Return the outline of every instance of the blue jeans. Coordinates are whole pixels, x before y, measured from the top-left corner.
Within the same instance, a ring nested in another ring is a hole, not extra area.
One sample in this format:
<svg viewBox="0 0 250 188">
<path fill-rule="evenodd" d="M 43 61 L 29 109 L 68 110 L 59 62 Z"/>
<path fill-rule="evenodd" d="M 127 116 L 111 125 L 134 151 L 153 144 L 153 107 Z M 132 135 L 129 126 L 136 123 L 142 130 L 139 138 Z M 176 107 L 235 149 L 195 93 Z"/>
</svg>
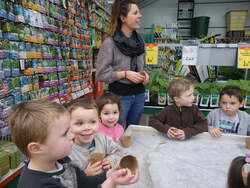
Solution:
<svg viewBox="0 0 250 188">
<path fill-rule="evenodd" d="M 128 125 L 132 124 L 137 125 L 138 125 L 141 117 L 141 115 L 144 109 L 145 95 L 145 93 L 141 93 L 141 94 L 126 96 L 120 96 L 120 101 L 122 109 L 122 113 L 120 117 L 119 123 L 126 129 Z"/>
</svg>

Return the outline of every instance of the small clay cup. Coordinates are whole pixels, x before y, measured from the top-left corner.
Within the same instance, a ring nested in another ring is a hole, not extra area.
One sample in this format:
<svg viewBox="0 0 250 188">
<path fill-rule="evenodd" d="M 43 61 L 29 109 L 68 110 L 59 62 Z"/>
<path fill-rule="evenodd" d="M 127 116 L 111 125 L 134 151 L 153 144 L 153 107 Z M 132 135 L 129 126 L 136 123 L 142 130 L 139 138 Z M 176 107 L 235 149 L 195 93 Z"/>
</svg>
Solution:
<svg viewBox="0 0 250 188">
<path fill-rule="evenodd" d="M 127 168 L 131 170 L 132 174 L 136 174 L 135 173 L 139 166 L 138 162 L 135 156 L 129 155 L 124 156 L 122 159 L 121 159 L 119 164 L 120 168 Z"/>
<path fill-rule="evenodd" d="M 145 72 L 139 72 L 139 74 L 145 77 L 146 76 Z"/>
<path fill-rule="evenodd" d="M 90 156 L 90 163 L 93 164 L 97 162 L 102 161 L 104 158 L 104 154 L 102 153 L 92 153 Z"/>
<path fill-rule="evenodd" d="M 123 136 L 121 139 L 121 143 L 123 147 L 127 148 L 130 147 L 131 143 L 131 136 Z"/>
<path fill-rule="evenodd" d="M 250 149 L 250 137 L 246 137 L 245 140 L 246 148 L 249 149 Z"/>
</svg>

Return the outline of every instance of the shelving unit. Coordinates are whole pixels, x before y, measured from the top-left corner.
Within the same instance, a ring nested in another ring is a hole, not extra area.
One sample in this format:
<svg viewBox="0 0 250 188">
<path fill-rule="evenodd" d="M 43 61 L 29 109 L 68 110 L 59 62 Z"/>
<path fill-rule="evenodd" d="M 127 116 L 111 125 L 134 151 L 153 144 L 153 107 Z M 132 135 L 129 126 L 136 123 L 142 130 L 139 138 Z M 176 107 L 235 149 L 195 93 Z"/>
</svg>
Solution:
<svg viewBox="0 0 250 188">
<path fill-rule="evenodd" d="M 24 163 L 21 163 L 16 169 L 12 169 L 5 175 L 1 178 L 0 179 L 0 187 L 4 187 L 5 186 L 14 179 L 18 176 L 19 176 L 24 166 Z"/>
<path fill-rule="evenodd" d="M 184 38 L 190 37 L 191 35 L 191 22 L 194 15 L 194 0 L 180 0 L 178 1 L 177 16 L 178 32 L 178 36 Z"/>
</svg>

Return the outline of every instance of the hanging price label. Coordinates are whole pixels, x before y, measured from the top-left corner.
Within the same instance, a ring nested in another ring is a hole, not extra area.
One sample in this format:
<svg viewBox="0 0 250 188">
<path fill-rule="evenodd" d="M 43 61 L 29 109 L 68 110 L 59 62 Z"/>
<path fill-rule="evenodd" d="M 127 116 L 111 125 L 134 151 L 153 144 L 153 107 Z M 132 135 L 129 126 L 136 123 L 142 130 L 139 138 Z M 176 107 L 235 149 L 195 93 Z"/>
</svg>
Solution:
<svg viewBox="0 0 250 188">
<path fill-rule="evenodd" d="M 157 64 L 158 56 L 158 44 L 146 44 L 146 64 L 156 65 Z"/>
<path fill-rule="evenodd" d="M 237 68 L 248 69 L 250 68 L 250 47 L 239 47 L 238 50 L 238 57 Z"/>
<path fill-rule="evenodd" d="M 198 52 L 198 46 L 183 46 L 182 57 L 182 64 L 185 65 L 195 65 L 197 64 Z"/>
</svg>

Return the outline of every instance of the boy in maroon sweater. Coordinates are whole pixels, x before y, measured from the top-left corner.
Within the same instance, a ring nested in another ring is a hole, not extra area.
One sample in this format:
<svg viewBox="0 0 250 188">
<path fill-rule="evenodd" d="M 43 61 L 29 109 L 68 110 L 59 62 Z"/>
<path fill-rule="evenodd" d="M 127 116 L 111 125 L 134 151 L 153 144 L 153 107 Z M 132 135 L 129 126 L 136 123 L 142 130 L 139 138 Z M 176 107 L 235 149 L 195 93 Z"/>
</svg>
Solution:
<svg viewBox="0 0 250 188">
<path fill-rule="evenodd" d="M 154 115 L 150 117 L 149 124 L 151 126 L 163 133 L 169 138 L 171 139 L 184 140 L 203 132 L 208 132 L 208 126 L 207 121 L 197 106 L 193 104 L 194 98 L 193 94 L 194 88 L 192 82 L 186 79 L 182 78 L 178 78 L 171 81 L 168 90 L 169 97 L 173 100 L 174 104 L 166 107 L 159 113 Z"/>
</svg>

